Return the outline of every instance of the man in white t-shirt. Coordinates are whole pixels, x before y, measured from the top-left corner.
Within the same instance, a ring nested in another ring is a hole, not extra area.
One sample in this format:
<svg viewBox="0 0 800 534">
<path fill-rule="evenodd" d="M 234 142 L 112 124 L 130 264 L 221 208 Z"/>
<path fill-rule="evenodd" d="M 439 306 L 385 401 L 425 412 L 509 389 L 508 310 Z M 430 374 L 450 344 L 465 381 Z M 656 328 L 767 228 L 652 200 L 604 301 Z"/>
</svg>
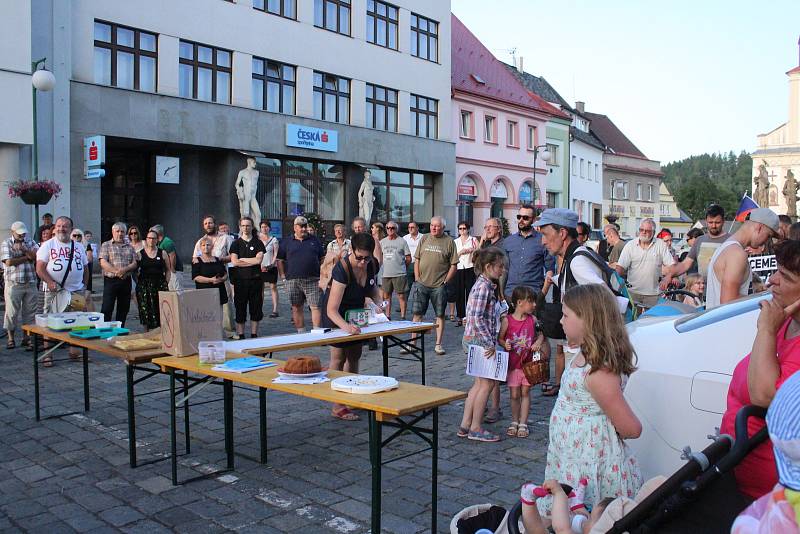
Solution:
<svg viewBox="0 0 800 534">
<path fill-rule="evenodd" d="M 86 297 L 86 289 L 89 276 L 88 263 L 86 252 L 82 244 L 71 240 L 71 234 L 73 226 L 72 219 L 66 216 L 61 216 L 56 219 L 53 238 L 41 244 L 36 255 L 36 273 L 45 285 L 45 298 L 44 309 L 45 313 L 52 313 L 62 311 L 53 309 L 54 299 L 59 290 L 63 288 L 71 293 L 79 293 Z M 70 347 L 70 357 L 77 360 L 80 356 L 79 349 Z M 49 356 L 42 362 L 46 367 L 53 364 Z"/>
<path fill-rule="evenodd" d="M 655 238 L 656 223 L 651 219 L 647 218 L 640 223 L 639 232 L 639 237 L 630 241 L 624 246 L 619 259 L 614 267 L 621 276 L 627 276 L 631 296 L 636 304 L 646 309 L 651 308 L 657 304 L 659 295 L 659 279 L 663 271 L 669 272 L 669 268 L 675 263 L 671 250 L 663 240 Z"/>
</svg>

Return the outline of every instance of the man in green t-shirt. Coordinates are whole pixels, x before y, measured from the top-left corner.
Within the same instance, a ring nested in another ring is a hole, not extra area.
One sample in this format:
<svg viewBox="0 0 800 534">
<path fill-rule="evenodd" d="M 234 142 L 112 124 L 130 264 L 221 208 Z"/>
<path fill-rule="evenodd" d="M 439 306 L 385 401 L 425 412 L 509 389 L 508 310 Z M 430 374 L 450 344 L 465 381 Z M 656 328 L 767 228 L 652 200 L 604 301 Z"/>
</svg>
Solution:
<svg viewBox="0 0 800 534">
<path fill-rule="evenodd" d="M 431 218 L 430 233 L 423 238 L 416 250 L 414 263 L 415 279 L 410 296 L 412 306 L 413 322 L 420 322 L 427 311 L 429 301 L 433 306 L 436 317 L 436 341 L 434 350 L 438 355 L 446 354 L 441 344 L 444 330 L 446 307 L 447 300 L 446 296 L 445 285 L 456 273 L 458 258 L 455 244 L 452 238 L 444 234 L 444 220 L 438 216 Z"/>
<path fill-rule="evenodd" d="M 176 290 L 181 288 L 183 266 L 177 253 L 177 250 L 173 240 L 164 234 L 164 227 L 160 223 L 150 227 L 150 231 L 154 231 L 158 236 L 159 240 L 158 244 L 158 248 L 166 252 L 169 260 L 167 266 L 171 272 L 170 281 L 170 290 Z"/>
</svg>

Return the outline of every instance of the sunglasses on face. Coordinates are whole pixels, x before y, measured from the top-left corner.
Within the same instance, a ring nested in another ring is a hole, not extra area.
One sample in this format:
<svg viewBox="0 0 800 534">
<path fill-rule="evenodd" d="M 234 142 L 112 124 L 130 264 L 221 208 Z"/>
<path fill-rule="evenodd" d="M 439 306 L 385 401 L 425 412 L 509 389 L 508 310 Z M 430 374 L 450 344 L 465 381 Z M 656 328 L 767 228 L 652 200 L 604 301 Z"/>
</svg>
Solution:
<svg viewBox="0 0 800 534">
<path fill-rule="evenodd" d="M 523 215 L 517 215 L 517 220 L 530 220 L 534 217 L 531 216 Z"/>
<path fill-rule="evenodd" d="M 296 226 L 298 226 L 302 228 L 306 228 L 308 225 L 307 223 L 304 223 L 300 224 L 296 224 Z"/>
<path fill-rule="evenodd" d="M 354 259 L 358 262 L 363 263 L 369 261 L 370 257 L 369 255 L 365 256 L 361 256 L 356 254 L 354 254 Z"/>
<path fill-rule="evenodd" d="M 390 227 L 386 227 L 386 230 L 389 231 L 394 231 L 398 228 L 391 226 Z"/>
<path fill-rule="evenodd" d="M 467 228 L 465 227 L 459 227 L 458 230 L 467 230 Z"/>
<path fill-rule="evenodd" d="M 589 234 L 583 233 L 578 232 L 577 234 L 579 237 L 586 236 Z"/>
<path fill-rule="evenodd" d="M 75 239 L 82 239 L 83 236 L 80 234 L 73 234 L 71 237 Z"/>
</svg>

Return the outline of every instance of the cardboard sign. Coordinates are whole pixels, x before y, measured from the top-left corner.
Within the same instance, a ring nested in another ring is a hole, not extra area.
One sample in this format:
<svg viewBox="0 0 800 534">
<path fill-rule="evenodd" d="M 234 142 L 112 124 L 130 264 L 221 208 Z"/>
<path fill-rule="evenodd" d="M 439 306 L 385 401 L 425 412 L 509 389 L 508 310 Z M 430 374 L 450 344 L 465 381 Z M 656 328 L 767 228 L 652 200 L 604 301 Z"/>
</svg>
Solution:
<svg viewBox="0 0 800 534">
<path fill-rule="evenodd" d="M 161 339 L 164 352 L 174 356 L 186 356 L 199 353 L 199 341 L 216 341 L 222 339 L 222 314 L 218 289 L 191 289 L 193 290 L 159 292 L 159 307 L 161 323 Z"/>
</svg>

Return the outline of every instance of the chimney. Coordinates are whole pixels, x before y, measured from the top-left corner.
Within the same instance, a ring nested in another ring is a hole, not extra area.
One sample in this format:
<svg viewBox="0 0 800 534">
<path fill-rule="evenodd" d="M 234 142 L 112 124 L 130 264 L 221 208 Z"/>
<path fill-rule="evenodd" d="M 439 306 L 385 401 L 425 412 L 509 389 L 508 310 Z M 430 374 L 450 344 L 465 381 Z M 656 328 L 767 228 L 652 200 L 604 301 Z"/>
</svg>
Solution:
<svg viewBox="0 0 800 534">
<path fill-rule="evenodd" d="M 575 103 L 575 107 L 579 113 L 584 113 L 585 105 L 585 103 L 581 101 L 576 101 Z"/>
<path fill-rule="evenodd" d="M 519 61 L 519 66 L 518 68 L 519 72 L 524 73 L 523 62 L 523 58 L 521 55 Z M 800 40 L 798 44 L 800 45 Z"/>
</svg>

